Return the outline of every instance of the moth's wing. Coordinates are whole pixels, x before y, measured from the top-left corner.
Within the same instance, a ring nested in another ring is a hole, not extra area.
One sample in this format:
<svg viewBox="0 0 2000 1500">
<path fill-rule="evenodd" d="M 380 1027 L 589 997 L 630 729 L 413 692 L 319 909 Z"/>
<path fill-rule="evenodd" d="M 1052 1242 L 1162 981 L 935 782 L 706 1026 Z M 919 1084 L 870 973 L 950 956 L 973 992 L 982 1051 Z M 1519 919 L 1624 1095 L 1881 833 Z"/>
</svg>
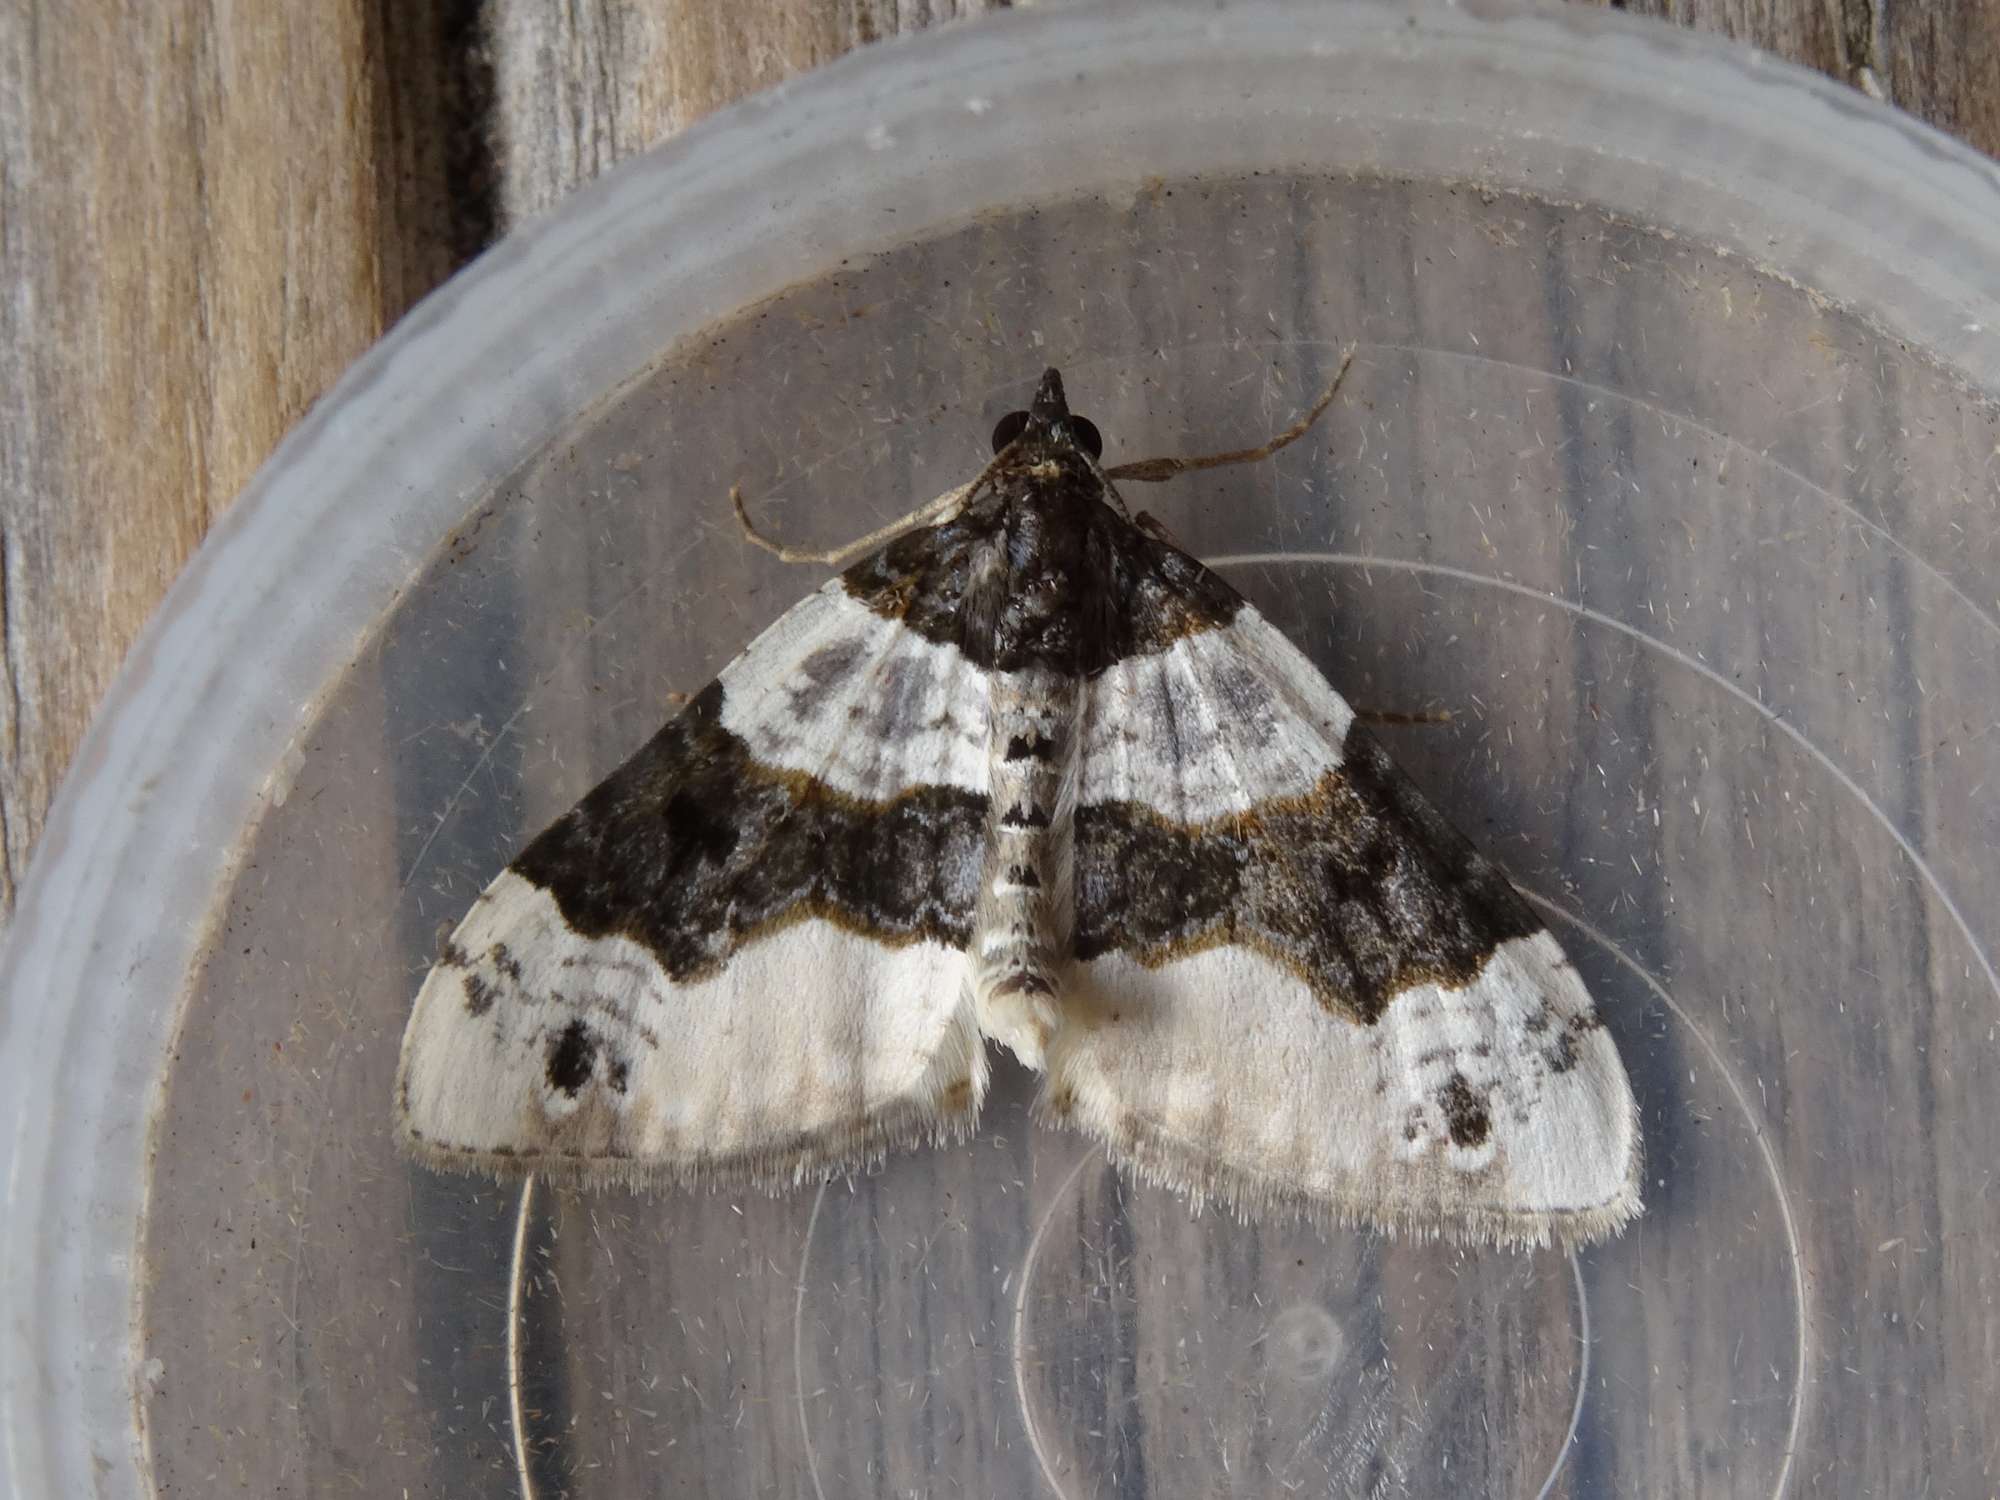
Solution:
<svg viewBox="0 0 2000 1500">
<path fill-rule="evenodd" d="M 1253 1214 L 1270 1207 L 1456 1239 L 1577 1244 L 1614 1230 L 1639 1211 L 1637 1114 L 1626 1076 L 1578 973 L 1500 872 L 1452 830 L 1388 759 L 1304 656 L 1245 604 L 1229 623 L 1184 634 L 1165 649 L 1125 657 L 1092 681 L 1087 692 L 1076 832 L 1076 923 L 1070 1018 L 1052 1045 L 1044 1113 L 1092 1132 L 1143 1172 Z"/>
<path fill-rule="evenodd" d="M 474 904 L 421 989 L 405 1036 L 395 1097 L 399 1133 L 410 1150 L 431 1165 L 592 1181 L 787 1183 L 862 1161 L 907 1141 L 969 1130 L 986 1084 L 985 1055 L 964 980 L 986 812 L 986 680 L 952 646 L 924 638 L 856 601 L 837 578 L 779 619 L 651 741 L 526 849 Z"/>
</svg>

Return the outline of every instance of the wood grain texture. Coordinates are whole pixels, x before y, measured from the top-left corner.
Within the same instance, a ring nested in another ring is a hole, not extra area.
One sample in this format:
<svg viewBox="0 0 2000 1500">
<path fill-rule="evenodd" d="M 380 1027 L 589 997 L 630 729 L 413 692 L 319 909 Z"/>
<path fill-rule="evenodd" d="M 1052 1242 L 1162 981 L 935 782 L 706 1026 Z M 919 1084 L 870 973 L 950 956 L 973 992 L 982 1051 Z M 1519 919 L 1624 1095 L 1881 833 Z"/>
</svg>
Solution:
<svg viewBox="0 0 2000 1500">
<path fill-rule="evenodd" d="M 2000 153 L 2000 5 L 1996 0 L 1931 0 L 1912 6 L 1890 5 L 1884 0 L 1832 0 L 1823 4 L 1785 0 L 1611 0 L 1612 7 L 1731 37 L 1842 80 L 1906 110 L 1990 154 Z"/>
<path fill-rule="evenodd" d="M 449 28 L 396 6 L 134 7 L 111 25 L 96 5 L 55 0 L 0 15 L 0 249 L 8 295 L 0 301 L 0 547 L 4 547 L 4 690 L 0 690 L 0 912 L 6 912 L 61 775 L 127 648 L 209 526 L 300 415 L 406 306 L 452 270 L 467 250 L 453 239 L 443 140 Z"/>
<path fill-rule="evenodd" d="M 89 0 L 20 0 L 0 13 L 0 691 L 0 921 L 4 919 L 60 778 L 130 643 L 215 518 L 300 415 L 401 312 L 507 226 L 547 209 L 571 188 L 729 101 L 879 38 L 999 7 L 1000 0 L 783 0 L 747 7 L 702 0 L 437 0 L 133 9 L 110 23 Z M 1746 40 L 1880 94 L 1990 153 L 2000 148 L 2000 0 L 1934 0 L 1900 8 L 1859 0 L 1641 0 L 1628 8 Z"/>
<path fill-rule="evenodd" d="M 505 223 L 514 224 L 548 209 L 579 184 L 735 99 L 791 78 L 869 42 L 903 32 L 1006 7 L 1006 0 L 779 0 L 757 5 L 718 4 L 711 0 L 648 0 L 639 4 L 600 0 L 552 6 L 537 0 L 494 0 L 488 18 L 496 91 L 493 131 L 501 167 L 500 202 Z"/>
</svg>

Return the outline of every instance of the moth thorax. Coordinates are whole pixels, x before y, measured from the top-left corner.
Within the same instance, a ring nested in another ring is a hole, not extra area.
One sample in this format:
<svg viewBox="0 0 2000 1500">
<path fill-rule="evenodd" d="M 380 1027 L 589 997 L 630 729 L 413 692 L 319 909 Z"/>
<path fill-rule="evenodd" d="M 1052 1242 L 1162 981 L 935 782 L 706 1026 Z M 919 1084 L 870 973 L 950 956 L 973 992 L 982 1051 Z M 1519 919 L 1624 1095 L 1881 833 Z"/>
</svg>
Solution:
<svg viewBox="0 0 2000 1500">
<path fill-rule="evenodd" d="M 982 1032 L 1008 1046 L 1025 1065 L 1039 1068 L 1057 1017 L 1058 976 L 1067 925 L 1071 809 L 1063 793 L 1073 753 L 1079 692 L 1075 680 L 1065 674 L 1031 671 L 995 675 L 988 745 L 990 766 L 987 854 L 972 941 L 974 990 Z"/>
</svg>

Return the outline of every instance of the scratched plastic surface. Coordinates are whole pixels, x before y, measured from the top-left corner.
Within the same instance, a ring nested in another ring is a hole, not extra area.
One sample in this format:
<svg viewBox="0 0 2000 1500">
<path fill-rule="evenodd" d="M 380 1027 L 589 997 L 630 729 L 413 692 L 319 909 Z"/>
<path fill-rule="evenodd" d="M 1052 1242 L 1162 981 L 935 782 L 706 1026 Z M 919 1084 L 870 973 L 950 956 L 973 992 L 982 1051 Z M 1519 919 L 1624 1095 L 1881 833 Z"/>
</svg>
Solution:
<svg viewBox="0 0 2000 1500">
<path fill-rule="evenodd" d="M 392 345 L 251 507 L 251 527 L 336 443 L 379 480 L 320 501 L 385 517 L 288 563 L 392 579 L 393 598 L 354 586 L 350 646 L 255 685 L 284 739 L 245 718 L 224 758 L 255 806 L 119 870 L 213 867 L 205 946 L 183 962 L 172 1029 L 142 1182 L 136 1333 L 101 1356 L 145 1430 L 104 1433 L 109 1494 L 724 1496 L 1976 1496 L 1993 1485 L 2000 1091 L 1992 952 L 2000 934 L 1998 367 L 1970 267 L 1994 265 L 1996 192 L 1973 160 L 1825 84 L 1597 15 L 1199 8 L 1026 16 L 885 50 L 714 126 L 572 207 L 567 248 L 504 252 L 468 297 L 418 314 L 434 341 L 498 296 L 553 373 L 503 420 L 486 409 L 476 369 L 407 449 L 349 420 L 440 347 Z M 1400 762 L 1541 908 L 1591 982 L 1643 1104 L 1647 1214 L 1620 1239 L 1573 1256 L 1460 1249 L 1233 1221 L 1119 1177 L 1090 1142 L 1028 1124 L 1033 1079 L 1005 1063 L 977 1138 L 791 1197 L 548 1193 L 434 1176 L 397 1160 L 387 1130 L 388 1088 L 409 1000 L 440 935 L 524 840 L 648 737 L 670 708 L 819 578 L 742 546 L 722 498 L 739 481 L 771 527 L 800 542 L 844 541 L 971 475 L 993 424 L 1053 362 L 1117 459 L 1249 445 L 1291 420 L 1350 341 L 1359 351 L 1344 397 L 1309 438 L 1266 465 L 1213 472 L 1134 495 L 1297 639 L 1354 702 L 1383 711 L 1449 709 L 1449 725 L 1388 731 Z M 763 249 L 701 283 L 676 278 L 673 237 L 736 231 L 686 208 L 703 191 L 750 202 Z M 67 1408 L 13 1391 L 11 1417 L 60 1463 Z M 534 311 L 551 264 L 589 290 L 593 316 Z M 1949 219 L 1924 257 L 1891 242 L 1911 203 Z M 621 370 L 606 330 L 658 344 Z"/>
</svg>

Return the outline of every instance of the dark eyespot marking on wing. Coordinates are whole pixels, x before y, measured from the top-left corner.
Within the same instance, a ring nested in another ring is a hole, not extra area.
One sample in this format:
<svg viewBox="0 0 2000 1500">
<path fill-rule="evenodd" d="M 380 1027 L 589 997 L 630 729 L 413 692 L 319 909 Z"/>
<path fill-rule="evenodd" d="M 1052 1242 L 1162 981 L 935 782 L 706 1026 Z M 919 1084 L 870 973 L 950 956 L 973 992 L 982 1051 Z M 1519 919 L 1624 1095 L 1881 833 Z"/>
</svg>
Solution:
<svg viewBox="0 0 2000 1500">
<path fill-rule="evenodd" d="M 1491 1119 L 1484 1099 L 1475 1091 L 1462 1073 L 1454 1072 L 1438 1095 L 1438 1101 L 1452 1144 L 1464 1148 L 1476 1147 L 1485 1143 L 1490 1133 Z"/>
<path fill-rule="evenodd" d="M 597 1041 L 590 1028 L 580 1020 L 573 1020 L 548 1043 L 546 1075 L 550 1089 L 574 1099 L 590 1079 L 597 1051 Z"/>
</svg>

